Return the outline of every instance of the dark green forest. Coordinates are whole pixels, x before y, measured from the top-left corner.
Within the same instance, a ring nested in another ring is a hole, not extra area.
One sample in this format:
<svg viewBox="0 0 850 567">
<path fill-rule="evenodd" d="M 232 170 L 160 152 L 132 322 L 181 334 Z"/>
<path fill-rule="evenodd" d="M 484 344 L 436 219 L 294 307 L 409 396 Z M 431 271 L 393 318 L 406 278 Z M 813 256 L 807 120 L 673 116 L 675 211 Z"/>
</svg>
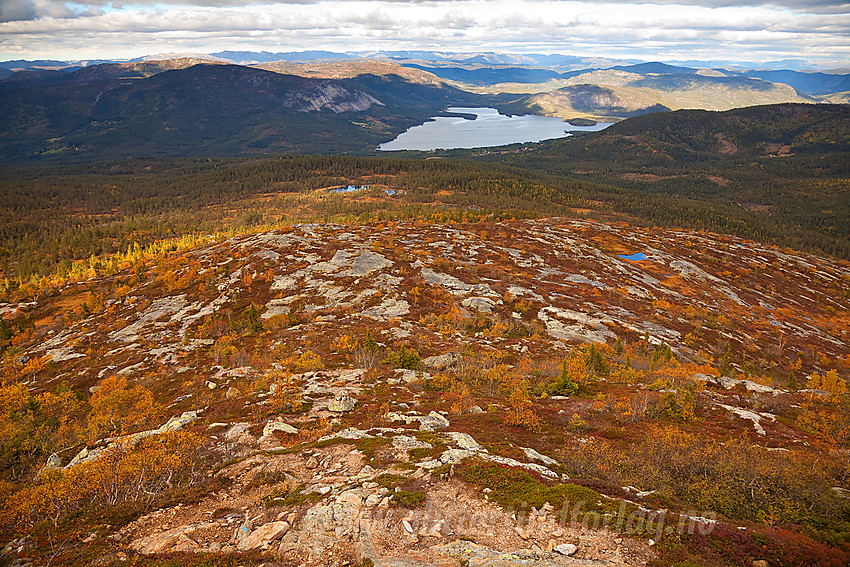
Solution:
<svg viewBox="0 0 850 567">
<path fill-rule="evenodd" d="M 843 239 L 734 205 L 678 197 L 664 193 L 551 174 L 501 164 L 449 159 L 419 159 L 331 156 L 290 156 L 277 158 L 202 160 L 138 160 L 61 167 L 46 171 L 30 165 L 4 169 L 0 177 L 0 268 L 7 279 L 19 280 L 68 270 L 73 261 L 125 251 L 130 247 L 190 234 L 200 235 L 226 233 L 311 221 L 353 222 L 377 218 L 447 221 L 577 215 L 623 220 L 638 224 L 701 229 L 850 257 L 850 245 Z M 334 194 L 316 190 L 350 183 L 372 186 L 368 193 Z M 805 200 L 797 205 L 805 212 Z"/>
</svg>

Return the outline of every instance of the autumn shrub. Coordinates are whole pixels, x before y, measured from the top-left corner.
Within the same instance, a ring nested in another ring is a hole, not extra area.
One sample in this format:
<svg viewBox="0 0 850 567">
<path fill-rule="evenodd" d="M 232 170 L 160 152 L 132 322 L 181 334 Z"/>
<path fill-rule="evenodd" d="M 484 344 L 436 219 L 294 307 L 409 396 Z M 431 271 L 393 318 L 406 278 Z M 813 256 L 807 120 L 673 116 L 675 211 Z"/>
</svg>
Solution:
<svg viewBox="0 0 850 567">
<path fill-rule="evenodd" d="M 594 342 L 587 350 L 586 355 L 586 363 L 589 370 L 599 376 L 607 376 L 610 371 L 610 367 L 599 347 Z"/>
<path fill-rule="evenodd" d="M 687 387 L 673 392 L 664 392 L 659 402 L 657 410 L 660 415 L 671 421 L 680 422 L 690 422 L 696 419 L 695 401 L 692 389 Z"/>
<path fill-rule="evenodd" d="M 351 354 L 352 359 L 359 368 L 372 369 L 377 365 L 381 358 L 381 348 L 371 335 L 371 331 L 367 330 L 365 338 L 361 341 L 357 341 L 357 345 Z"/>
<path fill-rule="evenodd" d="M 536 433 L 542 431 L 542 422 L 540 418 L 533 408 L 533 403 L 523 388 L 517 387 L 512 391 L 507 400 L 510 408 L 506 414 L 504 420 L 506 424 L 516 426 Z"/>
<path fill-rule="evenodd" d="M 307 404 L 303 398 L 296 382 L 293 376 L 290 372 L 282 370 L 278 368 L 271 368 L 266 373 L 261 383 L 264 385 L 268 383 L 271 393 L 266 400 L 271 411 L 278 414 L 289 414 L 301 412 L 307 409 Z M 255 387 L 260 384 L 255 384 Z"/>
<path fill-rule="evenodd" d="M 127 378 L 114 376 L 105 379 L 101 382 L 100 387 L 90 399 L 91 411 L 89 418 L 90 433 L 92 439 L 104 436 L 119 436 L 158 421 L 164 412 L 164 408 L 155 401 L 152 392 L 140 385 L 128 387 Z"/>
<path fill-rule="evenodd" d="M 756 560 L 764 560 L 769 565 L 788 567 L 836 567 L 847 565 L 850 560 L 850 552 L 814 540 L 806 534 L 778 528 L 760 527 L 742 530 L 737 527 L 721 522 L 705 533 L 698 530 L 691 533 L 683 533 L 665 537 L 658 547 L 660 556 L 654 565 L 694 565 L 751 567 Z"/>
<path fill-rule="evenodd" d="M 28 528 L 45 521 L 56 525 L 64 518 L 77 511 L 91 507 L 110 508 L 127 502 L 141 509 L 149 505 L 164 492 L 187 486 L 203 474 L 203 468 L 199 466 L 201 458 L 201 437 L 194 433 L 185 431 L 176 431 L 148 437 L 133 447 L 125 443 L 118 443 L 91 460 L 67 469 L 51 469 L 44 472 L 9 496 L 0 515 L 1 520 L 22 528 Z"/>
<path fill-rule="evenodd" d="M 828 392 L 832 401 L 837 401 L 848 392 L 847 384 L 843 379 L 839 377 L 837 371 L 833 369 L 821 375 L 816 372 L 812 373 L 807 382 L 806 386 L 810 389 L 820 390 Z"/>
<path fill-rule="evenodd" d="M 281 366 L 291 373 L 301 373 L 321 370 L 325 368 L 324 362 L 322 360 L 321 356 L 310 350 L 300 354 L 293 354 L 280 361 Z"/>
<path fill-rule="evenodd" d="M 359 343 L 351 334 L 344 334 L 335 338 L 332 344 L 332 348 L 338 353 L 347 355 L 353 353 L 359 347 Z"/>
<path fill-rule="evenodd" d="M 626 449 L 616 448 L 607 442 L 601 441 L 580 445 L 562 455 L 562 461 L 573 475 L 599 478 L 618 486 L 631 485 L 647 490 L 655 490 L 663 497 L 681 501 L 692 509 L 712 510 L 730 518 L 743 519 L 769 524 L 785 522 L 815 525 L 829 524 L 837 526 L 850 522 L 850 502 L 837 496 L 831 489 L 838 481 L 836 477 L 840 469 L 829 455 L 800 450 L 788 452 L 770 451 L 742 440 L 722 441 L 685 432 L 674 426 L 652 427 L 643 438 Z"/>
<path fill-rule="evenodd" d="M 452 414 L 459 415 L 468 411 L 472 405 L 471 392 L 469 386 L 457 380 L 450 384 L 449 391 L 442 394 L 443 399 L 448 405 Z"/>
<path fill-rule="evenodd" d="M 803 403 L 795 422 L 801 429 L 810 433 L 824 441 L 838 445 L 845 445 L 850 444 L 850 415 L 845 411 L 835 408 L 823 408 L 811 403 Z"/>
<path fill-rule="evenodd" d="M 54 392 L 45 392 L 33 396 L 24 384 L 16 381 L 0 385 L 0 456 L 2 460 L 1 470 L 18 467 L 18 475 L 26 469 L 27 462 L 32 458 L 75 445 L 84 434 L 79 421 L 83 413 L 83 404 L 76 394 L 66 382 L 61 383 Z"/>
</svg>

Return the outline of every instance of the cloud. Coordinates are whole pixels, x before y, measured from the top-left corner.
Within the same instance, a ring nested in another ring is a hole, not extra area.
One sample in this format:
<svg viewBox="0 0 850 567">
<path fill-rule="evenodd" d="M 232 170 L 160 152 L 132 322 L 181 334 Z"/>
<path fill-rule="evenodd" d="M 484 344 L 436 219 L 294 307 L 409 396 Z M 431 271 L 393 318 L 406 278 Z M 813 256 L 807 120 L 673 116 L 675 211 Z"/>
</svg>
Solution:
<svg viewBox="0 0 850 567">
<path fill-rule="evenodd" d="M 791 58 L 810 59 L 814 54 L 823 61 L 846 62 L 850 57 L 850 12 L 799 12 L 773 5 L 733 3 L 722 0 L 698 0 L 690 5 L 664 0 L 602 3 L 559 0 L 482 0 L 402 1 L 327 0 L 308 2 L 265 3 L 232 5 L 231 0 L 185 0 L 181 5 L 136 3 L 122 7 L 115 4 L 61 4 L 44 0 L 0 0 L 0 56 L 71 59 L 129 57 L 165 52 L 242 50 L 295 51 L 321 49 L 340 51 L 407 50 L 544 52 L 628 58 L 673 59 L 736 59 L 756 61 Z M 823 9 L 840 5 L 817 1 L 805 3 Z"/>
<path fill-rule="evenodd" d="M 65 0 L 0 0 L 0 22 L 5 21 L 28 20 L 47 17 L 63 17 L 82 16 L 99 13 L 101 8 L 118 11 L 143 7 L 159 7 L 163 6 L 207 8 L 236 8 L 248 5 L 302 6 L 327 3 L 327 0 L 284 0 L 276 2 L 268 0 L 137 0 L 129 2 L 109 0 L 83 0 L 77 5 L 81 9 L 71 10 Z M 850 2 L 842 0 L 681 0 L 619 0 L 624 4 L 676 5 L 710 8 L 730 8 L 763 7 L 791 10 L 800 13 L 827 14 L 850 14 Z M 384 0 L 379 4 L 402 6 L 428 6 L 431 10 L 458 4 L 458 0 Z M 546 0 L 533 2 L 540 5 L 563 3 L 567 4 L 574 3 L 574 0 Z M 342 4 L 359 4 L 368 3 L 357 0 L 336 2 Z M 609 2 L 592 2 L 586 2 L 591 5 L 605 5 Z M 94 8 L 91 12 L 86 7 Z"/>
</svg>

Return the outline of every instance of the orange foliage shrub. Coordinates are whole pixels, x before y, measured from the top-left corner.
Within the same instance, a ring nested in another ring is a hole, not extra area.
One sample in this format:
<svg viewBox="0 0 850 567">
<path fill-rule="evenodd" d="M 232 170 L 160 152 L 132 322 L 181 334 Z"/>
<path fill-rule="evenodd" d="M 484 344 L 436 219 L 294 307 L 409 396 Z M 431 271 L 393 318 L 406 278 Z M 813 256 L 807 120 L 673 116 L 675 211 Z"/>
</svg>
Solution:
<svg viewBox="0 0 850 567">
<path fill-rule="evenodd" d="M 532 432 L 540 432 L 542 423 L 539 417 L 533 408 L 533 403 L 526 393 L 522 388 L 517 387 L 511 393 L 508 398 L 510 409 L 505 417 L 505 424 L 520 427 Z"/>
<path fill-rule="evenodd" d="M 830 393 L 831 399 L 836 400 L 847 393 L 848 390 L 845 381 L 838 376 L 836 369 L 828 371 L 825 375 L 821 375 L 816 372 L 811 375 L 807 382 L 807 388 L 825 391 Z"/>
<path fill-rule="evenodd" d="M 325 369 L 325 366 L 320 355 L 312 351 L 308 350 L 302 354 L 294 354 L 279 362 L 289 371 L 293 373 L 301 373 Z"/>
<path fill-rule="evenodd" d="M 358 348 L 358 341 L 351 335 L 346 335 L 341 335 L 334 340 L 332 347 L 335 351 L 341 354 L 351 354 Z"/>
<path fill-rule="evenodd" d="M 113 376 L 102 381 L 99 390 L 91 397 L 90 404 L 92 409 L 89 419 L 91 434 L 96 437 L 105 435 L 112 436 L 119 436 L 150 423 L 156 422 L 164 412 L 162 406 L 155 401 L 152 393 L 147 389 L 139 385 L 128 388 L 126 378 Z"/>
<path fill-rule="evenodd" d="M 68 470 L 56 469 L 46 471 L 7 498 L 0 516 L 1 521 L 27 528 L 46 520 L 56 524 L 67 515 L 90 506 L 114 506 L 120 503 L 129 502 L 144 507 L 165 491 L 191 481 L 202 472 L 199 466 L 201 439 L 199 435 L 185 431 L 163 433 L 143 440 L 134 450 L 120 443 L 93 460 L 76 466 Z"/>
<path fill-rule="evenodd" d="M 796 422 L 799 427 L 813 434 L 822 440 L 832 443 L 842 445 L 850 443 L 850 415 L 834 410 L 819 409 L 811 404 L 803 404 L 801 411 L 798 416 Z"/>
</svg>

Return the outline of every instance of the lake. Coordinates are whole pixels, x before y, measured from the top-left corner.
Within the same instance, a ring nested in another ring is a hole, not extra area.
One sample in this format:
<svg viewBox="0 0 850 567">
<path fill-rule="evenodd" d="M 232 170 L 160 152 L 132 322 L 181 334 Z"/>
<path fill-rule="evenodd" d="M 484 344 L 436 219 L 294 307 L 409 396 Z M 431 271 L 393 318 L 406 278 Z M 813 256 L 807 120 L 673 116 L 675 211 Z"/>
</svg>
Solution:
<svg viewBox="0 0 850 567">
<path fill-rule="evenodd" d="M 495 108 L 481 108 L 451 107 L 446 111 L 456 113 L 473 114 L 477 117 L 473 120 L 461 117 L 436 117 L 421 125 L 412 127 L 393 140 L 380 145 L 377 149 L 384 151 L 414 150 L 427 151 L 439 149 L 478 148 L 539 141 L 570 136 L 570 132 L 579 131 L 599 131 L 613 124 L 600 122 L 593 126 L 573 126 L 559 118 L 535 115 L 507 116 L 499 114 Z"/>
</svg>

